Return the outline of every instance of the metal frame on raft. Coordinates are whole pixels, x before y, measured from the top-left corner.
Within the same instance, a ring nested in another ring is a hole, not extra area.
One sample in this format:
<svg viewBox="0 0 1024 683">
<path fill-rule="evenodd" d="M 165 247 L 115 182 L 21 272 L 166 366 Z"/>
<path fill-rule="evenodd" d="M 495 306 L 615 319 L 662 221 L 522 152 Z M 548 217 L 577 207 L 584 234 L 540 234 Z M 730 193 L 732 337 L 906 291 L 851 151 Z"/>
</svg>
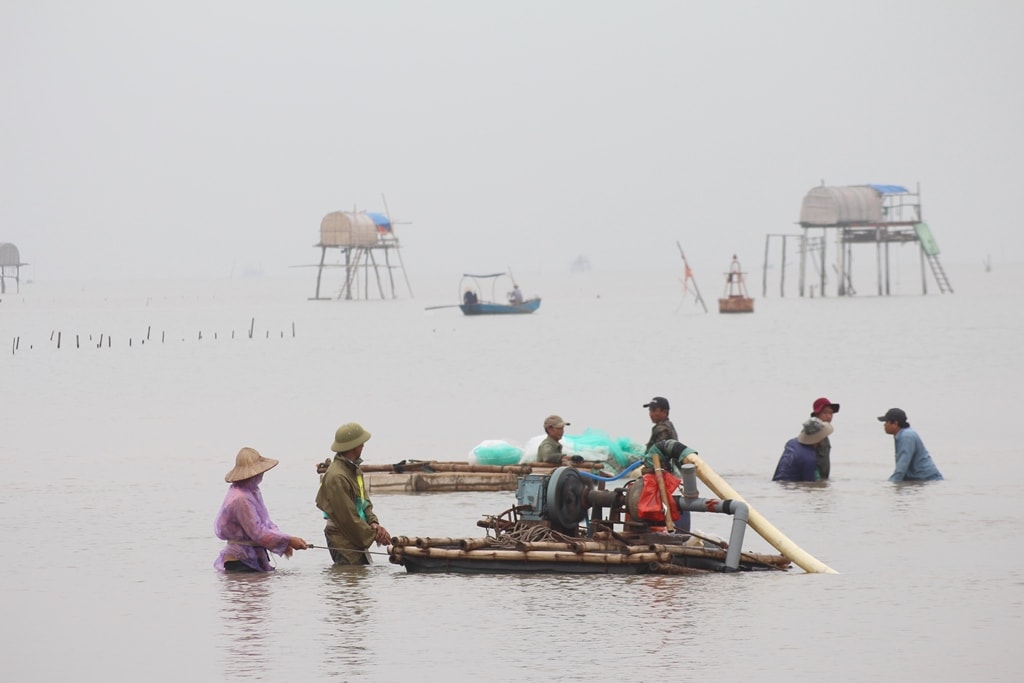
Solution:
<svg viewBox="0 0 1024 683">
<path fill-rule="evenodd" d="M 571 467 L 558 467 L 549 475 L 528 475 L 521 478 L 517 497 L 521 503 L 497 516 L 487 516 L 476 523 L 489 531 L 483 538 L 429 538 L 395 536 L 389 549 L 390 562 L 405 566 L 409 572 L 455 572 L 480 573 L 531 572 L 568 573 L 645 573 L 678 574 L 713 571 L 730 572 L 769 569 L 784 570 L 793 562 L 810 573 L 837 573 L 806 553 L 764 520 L 697 457 L 691 453 L 682 464 L 682 493 L 673 497 L 680 510 L 733 515 L 733 522 L 728 543 L 689 530 L 672 533 L 631 517 L 626 489 L 605 490 L 604 483 L 627 474 L 629 469 L 609 480 Z M 783 554 L 779 556 L 742 552 L 745 528 L 748 524 Z M 699 497 L 696 481 L 698 475 L 721 499 Z M 585 477 L 597 481 L 597 489 L 585 481 Z"/>
</svg>

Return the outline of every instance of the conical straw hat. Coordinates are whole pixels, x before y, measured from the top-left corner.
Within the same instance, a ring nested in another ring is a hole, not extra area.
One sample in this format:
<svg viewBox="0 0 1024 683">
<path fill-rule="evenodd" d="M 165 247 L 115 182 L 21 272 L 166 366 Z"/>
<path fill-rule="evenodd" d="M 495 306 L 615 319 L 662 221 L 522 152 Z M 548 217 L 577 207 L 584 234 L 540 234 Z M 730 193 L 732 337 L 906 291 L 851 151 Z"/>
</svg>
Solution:
<svg viewBox="0 0 1024 683">
<path fill-rule="evenodd" d="M 266 458 L 253 448 L 244 447 L 237 453 L 235 467 L 225 475 L 225 481 L 231 483 L 241 481 L 265 472 L 276 466 L 280 462 L 275 459 Z"/>
</svg>

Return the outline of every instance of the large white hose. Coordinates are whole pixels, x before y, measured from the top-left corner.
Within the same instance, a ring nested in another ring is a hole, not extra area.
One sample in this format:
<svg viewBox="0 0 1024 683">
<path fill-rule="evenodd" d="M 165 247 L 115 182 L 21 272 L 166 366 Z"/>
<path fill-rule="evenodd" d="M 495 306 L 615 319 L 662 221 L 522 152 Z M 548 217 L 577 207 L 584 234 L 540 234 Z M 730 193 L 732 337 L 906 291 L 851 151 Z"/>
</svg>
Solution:
<svg viewBox="0 0 1024 683">
<path fill-rule="evenodd" d="M 744 499 L 700 458 L 694 454 L 688 454 L 683 462 L 695 465 L 697 476 L 721 499 L 732 499 L 746 503 L 749 510 L 748 525 L 783 555 L 809 573 L 818 573 L 839 574 L 835 570 L 804 551 L 758 513 L 750 503 Z"/>
</svg>

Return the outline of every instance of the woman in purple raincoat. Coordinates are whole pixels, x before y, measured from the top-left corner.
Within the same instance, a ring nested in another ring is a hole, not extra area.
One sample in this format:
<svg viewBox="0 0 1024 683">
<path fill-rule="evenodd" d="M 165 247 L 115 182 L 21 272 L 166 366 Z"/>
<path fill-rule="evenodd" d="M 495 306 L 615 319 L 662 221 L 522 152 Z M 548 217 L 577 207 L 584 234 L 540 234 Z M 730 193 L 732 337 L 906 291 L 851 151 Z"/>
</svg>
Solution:
<svg viewBox="0 0 1024 683">
<path fill-rule="evenodd" d="M 263 457 L 255 449 L 244 447 L 237 454 L 235 467 L 225 475 L 225 480 L 231 484 L 215 523 L 215 533 L 217 537 L 228 542 L 213 565 L 220 571 L 240 571 L 259 572 L 274 571 L 267 550 L 290 558 L 295 550 L 307 549 L 308 545 L 303 539 L 285 534 L 271 521 L 259 487 L 264 473 L 278 464 L 278 460 Z"/>
</svg>

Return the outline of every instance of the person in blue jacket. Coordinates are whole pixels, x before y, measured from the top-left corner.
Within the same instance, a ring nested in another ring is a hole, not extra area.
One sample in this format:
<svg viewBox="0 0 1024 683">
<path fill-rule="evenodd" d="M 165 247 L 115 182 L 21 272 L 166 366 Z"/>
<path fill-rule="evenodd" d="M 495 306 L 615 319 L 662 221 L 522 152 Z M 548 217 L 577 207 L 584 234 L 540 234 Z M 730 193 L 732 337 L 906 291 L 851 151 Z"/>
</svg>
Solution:
<svg viewBox="0 0 1024 683">
<path fill-rule="evenodd" d="M 895 456 L 895 470 L 889 478 L 890 482 L 909 481 L 935 481 L 944 479 L 924 445 L 922 439 L 915 430 L 910 427 L 905 411 L 893 407 L 877 419 L 881 422 L 886 433 L 894 436 Z"/>
<path fill-rule="evenodd" d="M 832 425 L 817 418 L 811 418 L 803 423 L 801 431 L 798 436 L 787 441 L 773 476 L 773 481 L 801 481 L 812 482 L 821 479 L 817 464 L 817 445 L 829 436 L 833 431 Z"/>
</svg>

